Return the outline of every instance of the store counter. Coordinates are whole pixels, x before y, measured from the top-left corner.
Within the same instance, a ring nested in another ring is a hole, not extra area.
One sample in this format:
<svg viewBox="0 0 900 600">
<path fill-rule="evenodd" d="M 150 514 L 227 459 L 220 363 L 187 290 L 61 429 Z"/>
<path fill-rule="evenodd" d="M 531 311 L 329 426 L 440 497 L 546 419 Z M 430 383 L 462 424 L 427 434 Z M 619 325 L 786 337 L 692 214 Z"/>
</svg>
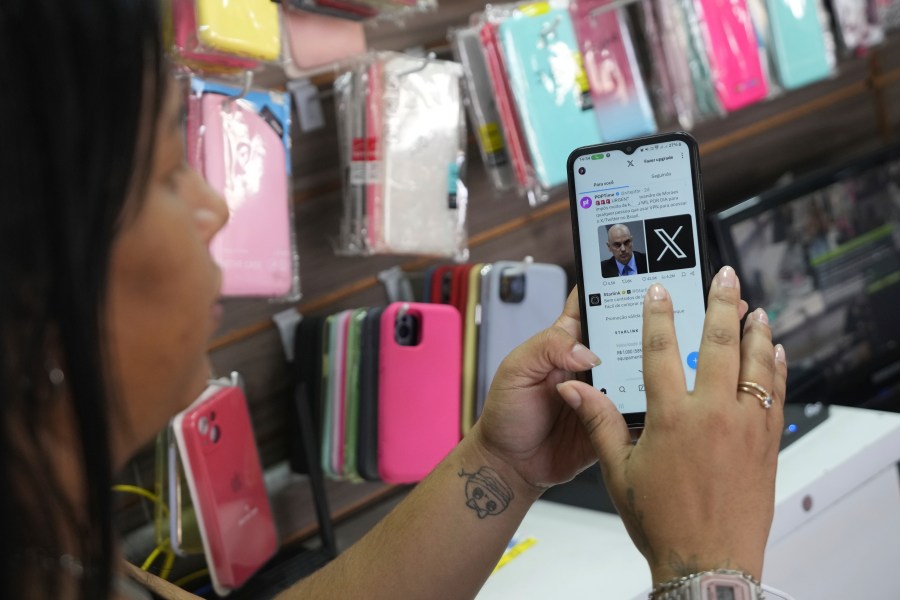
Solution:
<svg viewBox="0 0 900 600">
<path fill-rule="evenodd" d="M 895 600 L 900 597 L 900 574 L 896 566 L 900 551 L 900 479 L 897 464 L 900 459 L 900 414 L 832 406 L 830 418 L 781 452 L 776 485 L 776 509 L 765 561 L 764 582 L 791 594 L 798 600 L 822 600 L 855 598 Z M 541 500 L 530 510 L 512 541 L 514 555 L 489 578 L 478 599 L 580 598 L 622 600 L 645 598 L 650 586 L 650 573 L 643 558 L 635 548 L 617 515 Z"/>
</svg>

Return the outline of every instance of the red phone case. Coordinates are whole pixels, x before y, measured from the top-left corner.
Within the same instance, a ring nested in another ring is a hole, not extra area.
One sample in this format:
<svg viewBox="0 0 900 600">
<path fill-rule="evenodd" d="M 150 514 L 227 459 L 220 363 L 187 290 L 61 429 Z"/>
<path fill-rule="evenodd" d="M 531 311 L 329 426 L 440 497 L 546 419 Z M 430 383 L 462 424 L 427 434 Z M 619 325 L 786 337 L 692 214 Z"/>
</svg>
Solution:
<svg viewBox="0 0 900 600">
<path fill-rule="evenodd" d="M 414 303 L 392 303 L 382 314 L 380 328 L 378 432 L 378 472 L 385 482 L 398 484 L 421 481 L 460 440 L 460 367 L 461 363 L 460 314 L 454 306 Z M 400 346 L 395 339 L 395 321 L 402 309 L 418 319 L 420 332 L 419 343 L 414 346 Z"/>
<path fill-rule="evenodd" d="M 277 551 L 278 539 L 264 481 L 245 397 L 240 387 L 212 386 L 192 405 L 173 419 L 173 428 L 196 513 L 213 586 L 219 595 L 224 595 L 244 584 Z"/>
<path fill-rule="evenodd" d="M 431 299 L 431 303 L 438 304 L 447 304 L 449 300 L 447 301 L 444 300 L 443 287 L 444 276 L 448 271 L 452 271 L 453 266 L 442 266 L 435 269 L 432 279 Z"/>
</svg>

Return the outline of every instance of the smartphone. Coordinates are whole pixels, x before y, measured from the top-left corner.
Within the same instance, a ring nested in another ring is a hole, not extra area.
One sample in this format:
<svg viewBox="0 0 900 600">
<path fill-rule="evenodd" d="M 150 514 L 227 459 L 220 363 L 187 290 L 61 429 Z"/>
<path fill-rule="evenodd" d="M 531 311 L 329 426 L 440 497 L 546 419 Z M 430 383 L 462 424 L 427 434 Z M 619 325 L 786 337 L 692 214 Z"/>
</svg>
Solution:
<svg viewBox="0 0 900 600">
<path fill-rule="evenodd" d="M 240 587 L 276 553 L 278 546 L 278 539 L 264 481 L 245 396 L 240 387 L 213 383 L 191 406 L 174 417 L 172 425 L 194 507 L 213 586 L 218 595 L 223 596 Z"/>
<path fill-rule="evenodd" d="M 676 132 L 575 149 L 569 156 L 567 168 L 583 341 L 603 362 L 586 374 L 588 382 L 608 395 L 625 417 L 629 427 L 640 428 L 645 424 L 646 400 L 642 361 L 642 310 L 644 293 L 656 281 L 666 287 L 674 303 L 676 335 L 688 389 L 694 385 L 710 275 L 707 256 L 698 144 L 688 133 Z"/>
</svg>

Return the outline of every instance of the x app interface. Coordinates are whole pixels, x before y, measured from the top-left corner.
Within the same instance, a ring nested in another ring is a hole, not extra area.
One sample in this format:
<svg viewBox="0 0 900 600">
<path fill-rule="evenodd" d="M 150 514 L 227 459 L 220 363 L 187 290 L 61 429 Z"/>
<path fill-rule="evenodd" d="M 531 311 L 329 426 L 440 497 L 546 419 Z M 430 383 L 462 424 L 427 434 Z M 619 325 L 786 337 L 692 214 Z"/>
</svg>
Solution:
<svg viewBox="0 0 900 600">
<path fill-rule="evenodd" d="M 667 141 L 639 147 L 630 155 L 620 150 L 578 157 L 573 164 L 585 301 L 590 346 L 603 362 L 592 371 L 594 385 L 605 392 L 623 413 L 646 412 L 645 384 L 642 371 L 642 311 L 644 295 L 651 284 L 657 282 L 665 286 L 673 300 L 677 338 L 688 389 L 694 388 L 697 356 L 705 310 L 699 242 L 688 145 L 682 141 Z"/>
</svg>

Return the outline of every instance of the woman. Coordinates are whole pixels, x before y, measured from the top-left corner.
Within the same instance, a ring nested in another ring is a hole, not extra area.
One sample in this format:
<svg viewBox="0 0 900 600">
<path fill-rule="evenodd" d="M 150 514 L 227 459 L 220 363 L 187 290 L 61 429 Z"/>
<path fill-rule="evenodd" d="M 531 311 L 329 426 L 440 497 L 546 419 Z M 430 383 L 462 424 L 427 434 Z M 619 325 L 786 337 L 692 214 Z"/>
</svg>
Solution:
<svg viewBox="0 0 900 600">
<path fill-rule="evenodd" d="M 204 388 L 210 369 L 204 350 L 221 314 L 216 302 L 221 277 L 207 246 L 228 217 L 225 205 L 184 162 L 180 93 L 161 53 L 158 0 L 4 0 L 0 5 L 0 141 L 0 179 L 4 185 L 0 226 L 0 365 L 2 472 L 2 578 L 7 596 L 18 598 L 138 598 L 145 595 L 125 583 L 111 526 L 110 487 L 113 473 Z M 479 425 L 388 518 L 337 560 L 287 593 L 287 597 L 472 597 L 482 585 L 530 505 L 549 486 L 568 480 L 599 458 L 610 490 L 657 583 L 698 570 L 729 566 L 758 578 L 773 510 L 774 480 L 786 371 L 783 348 L 774 348 L 763 311 L 751 314 L 742 342 L 738 323 L 746 312 L 733 269 L 720 271 L 712 288 L 695 392 L 687 393 L 674 337 L 672 303 L 661 285 L 649 288 L 644 311 L 644 366 L 649 401 L 647 430 L 633 446 L 624 422 L 607 397 L 589 386 L 567 379 L 567 373 L 589 369 L 598 359 L 579 343 L 578 311 L 574 293 L 556 324 L 515 351 L 499 370 Z M 776 406 L 766 411 L 752 395 L 735 390 L 746 379 L 773 391 Z M 482 506 L 465 492 L 473 477 L 495 490 L 492 506 Z"/>
</svg>

